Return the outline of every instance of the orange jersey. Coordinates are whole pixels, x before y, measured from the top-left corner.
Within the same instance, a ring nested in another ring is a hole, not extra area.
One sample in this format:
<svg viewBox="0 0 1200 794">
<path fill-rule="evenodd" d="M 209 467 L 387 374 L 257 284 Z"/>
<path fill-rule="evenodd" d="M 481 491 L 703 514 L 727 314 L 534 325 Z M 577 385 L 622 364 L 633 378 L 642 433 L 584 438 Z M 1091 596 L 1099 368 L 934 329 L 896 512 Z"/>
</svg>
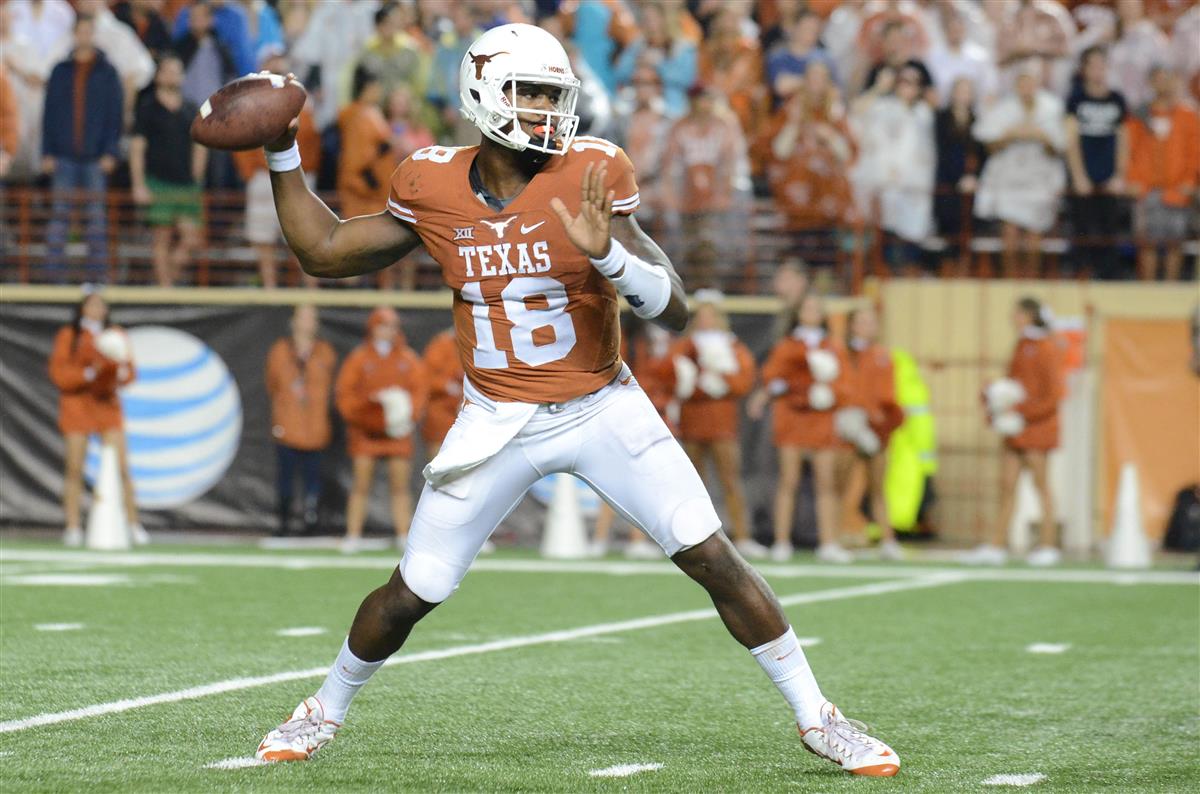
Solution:
<svg viewBox="0 0 1200 794">
<path fill-rule="evenodd" d="M 613 214 L 631 214 L 639 203 L 631 162 L 619 146 L 599 138 L 577 137 L 566 155 L 553 156 L 502 212 L 492 211 L 470 188 L 469 169 L 480 147 L 428 147 L 414 153 L 395 170 L 387 209 L 401 222 L 411 225 L 441 269 L 445 284 L 454 291 L 453 310 L 460 362 L 467 377 L 487 397 L 500 401 L 536 403 L 561 402 L 595 391 L 619 374 L 619 308 L 615 289 L 570 240 L 549 206 L 550 197 L 560 197 L 571 214 L 579 213 L 581 186 L 586 165 L 607 162 L 607 188 L 615 191 Z"/>
<path fill-rule="evenodd" d="M 71 325 L 60 329 L 56 336 L 49 364 L 50 378 L 60 392 L 58 428 L 65 434 L 89 434 L 121 429 L 124 421 L 117 388 L 129 383 L 136 377 L 132 362 L 122 367 L 98 352 L 95 347 L 95 338 L 89 330 L 80 328 L 77 340 L 75 330 Z"/>
<path fill-rule="evenodd" d="M 462 381 L 464 374 L 459 360 L 454 331 L 450 330 L 438 334 L 430 342 L 422 355 L 429 382 L 430 392 L 426 415 L 422 423 L 422 436 L 427 443 L 440 444 L 455 421 L 462 399 Z"/>
<path fill-rule="evenodd" d="M 862 408 L 866 411 L 870 426 L 885 447 L 892 432 L 904 422 L 904 412 L 895 400 L 894 367 L 890 351 L 881 345 L 871 345 L 862 350 L 849 349 L 846 354 L 847 374 L 847 405 Z"/>
<path fill-rule="evenodd" d="M 335 388 L 337 409 L 347 424 L 348 447 L 350 456 L 389 457 L 393 456 L 412 457 L 412 437 L 392 438 L 386 434 L 383 407 L 374 397 L 384 389 L 396 386 L 410 393 L 414 422 L 422 417 L 428 397 L 428 381 L 421 358 L 399 338 L 385 356 L 370 342 L 364 343 L 349 354 L 338 375 Z"/>
<path fill-rule="evenodd" d="M 1041 338 L 1022 338 L 1017 344 L 1008 368 L 1008 377 L 1020 383 L 1026 391 L 1026 399 L 1014 408 L 1025 418 L 1026 426 L 1022 433 L 1006 439 L 1008 446 L 1017 449 L 1048 450 L 1057 448 L 1059 439 L 1059 405 L 1064 395 L 1063 354 L 1058 342 L 1051 334 Z"/>
<path fill-rule="evenodd" d="M 289 337 L 276 340 L 268 353 L 266 370 L 266 385 L 271 404 L 272 434 L 278 444 L 301 450 L 319 450 L 328 445 L 331 435 L 329 416 L 330 391 L 337 357 L 333 347 L 326 341 L 316 340 L 307 358 L 302 360 L 297 354 L 294 342 Z"/>
<path fill-rule="evenodd" d="M 846 407 L 850 393 L 847 380 L 847 364 L 844 350 L 826 337 L 817 347 L 834 353 L 839 361 L 839 376 L 830 384 L 835 396 L 835 404 L 831 410 L 817 410 L 809 407 L 808 390 L 815 382 L 807 363 L 808 346 L 793 334 L 776 343 L 762 369 L 762 376 L 770 392 L 777 396 L 773 412 L 773 427 L 774 439 L 777 446 L 792 446 L 810 449 L 832 448 L 842 446 L 834 430 L 834 414 L 838 407 Z"/>
<path fill-rule="evenodd" d="M 721 398 L 714 398 L 700 388 L 696 388 L 692 395 L 680 405 L 680 439 L 690 442 L 708 442 L 737 439 L 738 435 L 738 403 L 753 387 L 756 374 L 756 369 L 752 354 L 741 342 L 734 340 L 732 345 L 738 368 L 736 372 L 721 375 L 729 387 L 729 392 Z M 699 364 L 699 356 L 696 344 L 690 337 L 676 341 L 672 348 L 670 360 L 678 356 L 688 357 Z M 674 366 L 671 370 L 673 390 Z"/>
</svg>

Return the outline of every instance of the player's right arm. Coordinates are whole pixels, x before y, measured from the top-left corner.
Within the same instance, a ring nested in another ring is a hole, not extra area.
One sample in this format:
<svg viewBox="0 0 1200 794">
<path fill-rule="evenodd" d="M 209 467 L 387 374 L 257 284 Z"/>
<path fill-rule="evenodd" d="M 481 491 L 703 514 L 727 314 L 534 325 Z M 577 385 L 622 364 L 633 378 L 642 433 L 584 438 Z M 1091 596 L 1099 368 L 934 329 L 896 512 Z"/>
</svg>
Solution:
<svg viewBox="0 0 1200 794">
<path fill-rule="evenodd" d="M 288 171 L 271 171 L 270 175 L 277 213 L 286 241 L 297 257 L 305 273 L 322 278 L 346 278 L 385 269 L 420 245 L 420 238 L 408 227 L 385 210 L 379 213 L 342 220 L 307 187 L 301 166 Z M 299 122 L 294 119 L 285 134 L 265 147 L 270 152 L 286 151 L 293 145 Z"/>
</svg>

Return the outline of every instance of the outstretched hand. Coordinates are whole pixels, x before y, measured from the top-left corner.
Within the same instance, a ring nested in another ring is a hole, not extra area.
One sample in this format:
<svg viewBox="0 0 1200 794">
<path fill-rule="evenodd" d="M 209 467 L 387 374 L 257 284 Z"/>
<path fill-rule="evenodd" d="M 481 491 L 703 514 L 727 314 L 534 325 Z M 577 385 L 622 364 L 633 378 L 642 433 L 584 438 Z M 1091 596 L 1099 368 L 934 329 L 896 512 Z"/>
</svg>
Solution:
<svg viewBox="0 0 1200 794">
<path fill-rule="evenodd" d="M 580 214 L 572 217 L 562 200 L 556 196 L 550 200 L 550 207 L 563 225 L 568 237 L 575 246 L 592 259 L 601 259 L 609 253 L 611 234 L 610 230 L 614 195 L 612 190 L 605 192 L 604 188 L 607 163 L 602 162 L 597 166 L 590 162 L 586 167 L 581 188 Z"/>
</svg>

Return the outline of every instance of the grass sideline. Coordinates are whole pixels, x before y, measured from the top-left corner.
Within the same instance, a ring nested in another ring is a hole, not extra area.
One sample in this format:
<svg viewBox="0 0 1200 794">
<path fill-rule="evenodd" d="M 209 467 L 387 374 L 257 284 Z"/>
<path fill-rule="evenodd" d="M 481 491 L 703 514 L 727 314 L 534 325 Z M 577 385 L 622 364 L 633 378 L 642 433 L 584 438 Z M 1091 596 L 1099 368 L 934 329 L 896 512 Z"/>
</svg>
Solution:
<svg viewBox="0 0 1200 794">
<path fill-rule="evenodd" d="M 713 617 L 386 667 L 358 699 L 343 734 L 310 765 L 207 769 L 208 764 L 248 757 L 263 732 L 320 682 L 313 677 L 0 734 L 0 788 L 5 791 L 294 791 L 297 787 L 349 791 L 860 791 L 864 785 L 802 751 L 783 702 Z M 1200 621 L 1195 575 L 1168 575 L 1158 587 L 1140 584 L 1136 578 L 1082 581 L 993 580 L 939 565 L 934 573 L 909 566 L 832 568 L 825 576 L 804 576 L 804 565 L 767 575 L 782 597 L 896 582 L 913 584 L 943 571 L 944 582 L 789 607 L 798 634 L 820 641 L 806 650 L 827 694 L 894 745 L 905 763 L 900 778 L 882 785 L 901 791 L 991 791 L 980 784 L 996 775 L 1045 775 L 1035 788 L 1046 791 L 1184 791 L 1200 776 Z M 186 563 L 214 551 L 155 548 L 178 562 L 131 564 L 102 556 L 65 562 L 52 546 L 4 541 L 0 550 L 0 722 L 242 677 L 319 668 L 329 663 L 360 598 L 386 575 L 386 554 L 369 566 L 301 568 Z M 622 568 L 539 570 L 503 566 L 472 571 L 459 593 L 424 622 L 402 653 L 436 655 L 439 650 L 710 608 L 704 594 L 681 575 L 623 575 Z M 1069 648 L 1060 654 L 1029 653 L 1031 643 L 1059 643 Z M 325 630 L 304 636 L 277 636 L 281 629 L 302 627 Z M 85 586 L 70 577 L 105 576 L 108 584 Z M 615 769 L 629 777 L 593 777 L 592 772 Z M 83 625 L 60 631 L 37 630 L 47 624 Z M 67 576 L 48 586 L 28 577 Z M 259 553 L 242 547 L 229 561 Z M 496 562 L 533 562 L 510 554 Z"/>
</svg>

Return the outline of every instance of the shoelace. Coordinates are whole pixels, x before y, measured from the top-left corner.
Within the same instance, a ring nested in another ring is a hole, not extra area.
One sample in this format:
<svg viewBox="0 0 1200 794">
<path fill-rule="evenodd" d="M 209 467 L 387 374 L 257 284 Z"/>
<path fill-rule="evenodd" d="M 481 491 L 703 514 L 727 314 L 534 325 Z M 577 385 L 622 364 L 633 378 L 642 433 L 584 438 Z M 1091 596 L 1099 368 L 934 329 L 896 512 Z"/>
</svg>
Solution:
<svg viewBox="0 0 1200 794">
<path fill-rule="evenodd" d="M 290 743 L 299 738 L 303 738 L 307 739 L 307 735 L 314 733 L 320 728 L 320 724 L 311 713 L 299 719 L 290 720 L 286 722 L 278 728 L 279 733 L 281 737 Z"/>
<path fill-rule="evenodd" d="M 856 750 L 865 751 L 871 750 L 876 741 L 866 733 L 870 729 L 865 723 L 847 718 L 839 714 L 837 718 L 825 727 L 826 742 L 829 747 L 842 757 L 849 758 L 853 756 Z"/>
</svg>

